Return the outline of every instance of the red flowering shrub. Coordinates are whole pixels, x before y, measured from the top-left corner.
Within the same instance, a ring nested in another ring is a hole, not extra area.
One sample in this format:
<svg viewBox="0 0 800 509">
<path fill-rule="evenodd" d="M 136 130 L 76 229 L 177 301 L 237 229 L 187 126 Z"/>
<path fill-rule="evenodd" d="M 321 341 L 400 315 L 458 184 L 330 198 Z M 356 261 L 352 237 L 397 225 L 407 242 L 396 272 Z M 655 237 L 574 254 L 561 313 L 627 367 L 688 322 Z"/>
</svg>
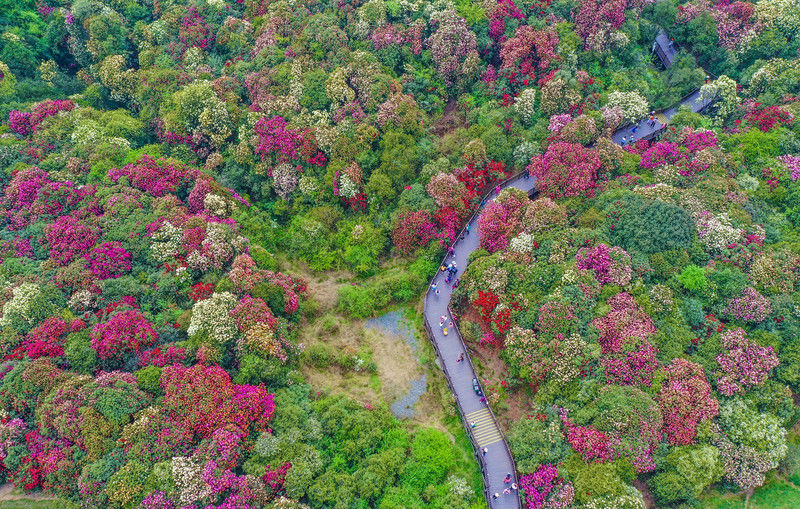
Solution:
<svg viewBox="0 0 800 509">
<path fill-rule="evenodd" d="M 478 308 L 481 316 L 485 322 L 489 323 L 491 319 L 493 311 L 500 301 L 496 295 L 490 291 L 479 291 L 479 297 L 473 301 L 473 306 Z"/>
<path fill-rule="evenodd" d="M 263 386 L 233 385 L 227 372 L 218 366 L 205 366 L 198 364 L 189 368 L 177 364 L 163 368 L 161 378 L 161 387 L 164 391 L 163 406 L 172 421 L 202 437 L 210 437 L 215 430 L 231 425 L 246 433 L 252 426 L 256 432 L 264 431 L 272 417 L 275 407 L 272 394 L 268 393 Z"/>
<path fill-rule="evenodd" d="M 788 125 L 793 122 L 794 116 L 788 111 L 778 106 L 772 106 L 759 108 L 757 103 L 756 107 L 752 108 L 749 112 L 745 114 L 745 119 L 750 123 L 757 127 L 762 131 L 766 132 L 771 130 L 777 126 L 782 125 Z"/>
<path fill-rule="evenodd" d="M 40 357 L 55 357 L 63 355 L 64 351 L 62 336 L 71 329 L 65 320 L 57 316 L 51 316 L 27 334 L 24 344 L 28 356 L 33 359 Z"/>
</svg>

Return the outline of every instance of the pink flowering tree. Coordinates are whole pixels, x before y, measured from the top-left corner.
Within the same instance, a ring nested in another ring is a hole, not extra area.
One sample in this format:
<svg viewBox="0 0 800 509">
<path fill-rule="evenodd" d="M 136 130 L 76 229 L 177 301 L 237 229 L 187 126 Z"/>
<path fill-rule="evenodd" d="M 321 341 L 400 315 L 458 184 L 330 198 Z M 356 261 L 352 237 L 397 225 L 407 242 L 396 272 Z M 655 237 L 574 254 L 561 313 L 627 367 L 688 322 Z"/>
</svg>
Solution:
<svg viewBox="0 0 800 509">
<path fill-rule="evenodd" d="M 664 422 L 664 431 L 668 442 L 672 445 L 688 445 L 693 442 L 697 432 L 697 426 L 702 422 L 713 418 L 719 413 L 719 405 L 712 392 L 711 386 L 706 379 L 702 366 L 684 359 L 676 358 L 665 370 L 665 374 L 657 400 L 661 409 Z"/>
<path fill-rule="evenodd" d="M 115 241 L 113 242 L 105 242 L 100 244 L 89 252 L 85 257 L 89 266 L 89 270 L 100 279 L 118 278 L 126 273 L 131 271 L 131 254 L 122 247 L 120 242 Z"/>
<path fill-rule="evenodd" d="M 431 216 L 430 212 L 423 210 L 400 213 L 395 220 L 393 230 L 391 235 L 393 244 L 403 255 L 409 255 L 418 249 L 425 246 L 434 238 L 436 229 Z"/>
<path fill-rule="evenodd" d="M 99 323 L 94 326 L 90 335 L 91 341 L 91 348 L 95 350 L 101 359 L 121 359 L 128 354 L 137 353 L 142 349 L 154 344 L 157 338 L 156 332 L 139 310 L 132 309 L 117 313 L 104 323 Z"/>
<path fill-rule="evenodd" d="M 501 69 L 513 69 L 527 75 L 536 69 L 545 70 L 560 59 L 555 51 L 559 41 L 557 31 L 550 29 L 536 30 L 533 26 L 523 24 L 518 27 L 513 37 L 506 40 L 502 45 L 500 56 L 502 60 Z"/>
<path fill-rule="evenodd" d="M 755 324 L 763 322 L 772 312 L 772 308 L 769 299 L 760 294 L 755 288 L 748 287 L 743 290 L 741 295 L 728 300 L 728 302 L 725 313 L 739 320 Z"/>
<path fill-rule="evenodd" d="M 477 74 L 477 64 L 479 59 L 477 51 L 477 39 L 475 33 L 470 31 L 466 21 L 453 10 L 447 10 L 437 13 L 437 19 L 431 19 L 437 28 L 426 42 L 431 51 L 437 72 L 448 87 L 459 81 L 463 81 L 464 75 Z"/>
<path fill-rule="evenodd" d="M 625 0 L 602 1 L 596 0 L 581 0 L 578 6 L 573 12 L 573 17 L 577 34 L 584 40 L 584 50 L 601 53 L 607 49 L 611 33 L 620 29 L 625 21 L 625 11 L 629 1 Z"/>
<path fill-rule="evenodd" d="M 467 197 L 467 190 L 463 182 L 459 181 L 455 175 L 440 172 L 432 177 L 426 187 L 426 189 L 436 202 L 439 207 L 444 207 L 456 209 L 463 209 L 465 206 L 465 201 Z"/>
<path fill-rule="evenodd" d="M 528 168 L 532 176 L 536 177 L 539 190 L 544 195 L 553 198 L 590 195 L 596 186 L 598 171 L 602 165 L 601 159 L 595 150 L 578 144 L 563 142 L 557 142 L 550 145 L 544 154 L 534 157 Z"/>
<path fill-rule="evenodd" d="M 575 424 L 570 418 L 566 409 L 561 409 L 560 413 L 565 432 L 565 437 L 575 451 L 580 454 L 584 461 L 589 462 L 603 462 L 610 461 L 616 457 L 611 444 L 611 436 L 606 433 L 600 431 L 592 426 L 580 426 Z"/>
<path fill-rule="evenodd" d="M 493 252 L 503 249 L 508 246 L 509 239 L 522 229 L 522 219 L 529 201 L 526 195 L 510 190 L 504 190 L 497 198 L 486 205 L 478 219 L 480 245 L 489 252 Z"/>
<path fill-rule="evenodd" d="M 542 464 L 535 472 L 520 477 L 520 489 L 525 493 L 526 509 L 564 509 L 572 507 L 574 496 L 574 489 L 572 485 L 559 475 L 557 466 L 550 464 Z"/>
<path fill-rule="evenodd" d="M 13 110 L 9 113 L 9 125 L 12 131 L 22 136 L 26 136 L 38 130 L 38 128 L 42 121 L 48 117 L 56 115 L 60 112 L 68 112 L 75 108 L 75 104 L 70 100 L 55 100 L 47 99 L 34 105 L 30 113 Z"/>
<path fill-rule="evenodd" d="M 744 329 L 734 328 L 724 331 L 721 335 L 721 341 L 724 352 L 715 358 L 721 368 L 716 373 L 718 390 L 726 396 L 742 393 L 750 388 L 762 385 L 767 379 L 772 369 L 779 365 L 778 356 L 772 347 L 763 347 L 746 337 Z"/>
<path fill-rule="evenodd" d="M 302 133 L 288 127 L 288 123 L 281 116 L 275 116 L 270 118 L 264 117 L 257 121 L 254 128 L 255 134 L 259 137 L 255 152 L 261 156 L 262 160 L 274 163 L 291 162 L 300 159 L 304 140 Z"/>
<path fill-rule="evenodd" d="M 481 247 L 490 252 L 494 252 L 506 248 L 508 244 L 512 225 L 512 221 L 508 210 L 495 200 L 486 205 L 478 219 L 480 242 Z"/>
<path fill-rule="evenodd" d="M 121 168 L 114 168 L 108 172 L 108 177 L 116 183 L 125 178 L 130 186 L 143 191 L 155 197 L 160 197 L 166 194 L 173 194 L 179 191 L 187 191 L 194 183 L 196 178 L 208 178 L 197 170 L 191 169 L 183 165 L 162 159 L 156 159 L 148 155 L 143 155 L 140 159 Z"/>
<path fill-rule="evenodd" d="M 610 247 L 605 244 L 601 243 L 592 248 L 581 248 L 578 252 L 576 257 L 578 268 L 586 270 L 591 270 L 594 274 L 598 282 L 605 284 L 612 284 L 622 286 L 626 285 L 631 282 L 632 272 L 631 257 L 625 250 L 618 246 Z"/>
<path fill-rule="evenodd" d="M 656 329 L 649 315 L 637 304 L 632 296 L 624 292 L 611 297 L 607 302 L 611 309 L 606 316 L 594 320 L 590 323 L 600 331 L 599 342 L 602 348 L 603 353 L 621 353 L 624 346 L 630 343 L 634 338 L 643 339 L 649 338 L 656 333 Z"/>
<path fill-rule="evenodd" d="M 657 358 L 657 350 L 648 340 L 635 340 L 628 342 L 623 352 L 605 355 L 601 360 L 601 365 L 608 383 L 620 385 L 636 385 L 642 387 L 650 387 L 654 374 L 661 365 Z"/>
<path fill-rule="evenodd" d="M 54 224 L 46 226 L 44 230 L 46 242 L 49 247 L 50 257 L 60 265 L 67 265 L 74 259 L 87 253 L 95 244 L 100 236 L 100 228 L 70 215 L 59 217 Z"/>
</svg>

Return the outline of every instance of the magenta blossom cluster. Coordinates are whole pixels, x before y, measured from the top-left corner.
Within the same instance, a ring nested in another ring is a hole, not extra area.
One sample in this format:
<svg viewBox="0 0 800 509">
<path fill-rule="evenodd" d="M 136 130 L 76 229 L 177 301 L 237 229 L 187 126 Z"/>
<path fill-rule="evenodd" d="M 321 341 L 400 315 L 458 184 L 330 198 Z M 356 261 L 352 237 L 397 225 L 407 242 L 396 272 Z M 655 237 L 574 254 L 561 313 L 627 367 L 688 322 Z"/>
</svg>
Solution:
<svg viewBox="0 0 800 509">
<path fill-rule="evenodd" d="M 520 488 L 526 495 L 526 509 L 561 509 L 571 507 L 574 499 L 574 489 L 571 483 L 566 482 L 559 474 L 558 468 L 551 464 L 542 464 L 534 473 L 525 475 L 520 478 Z"/>
<path fill-rule="evenodd" d="M 590 324 L 600 331 L 599 341 L 604 353 L 620 353 L 624 346 L 636 338 L 644 339 L 656 334 L 656 329 L 650 316 L 637 304 L 632 296 L 623 292 L 610 298 L 607 302 L 612 309 L 606 316 L 593 320 Z"/>
<path fill-rule="evenodd" d="M 276 116 L 269 118 L 264 117 L 258 120 L 254 126 L 254 130 L 259 139 L 256 148 L 256 153 L 260 155 L 263 159 L 267 159 L 273 156 L 279 162 L 293 161 L 301 157 L 300 151 L 304 143 L 304 138 L 301 133 L 288 127 L 288 123 L 281 116 Z"/>
<path fill-rule="evenodd" d="M 101 235 L 100 228 L 77 219 L 74 215 L 59 217 L 56 222 L 44 228 L 45 237 L 49 248 L 50 257 L 60 265 L 67 265 L 76 258 L 86 254 L 95 244 Z"/>
<path fill-rule="evenodd" d="M 70 111 L 75 108 L 75 104 L 70 100 L 53 100 L 47 99 L 35 105 L 30 113 L 13 110 L 9 113 L 9 125 L 11 130 L 22 136 L 26 136 L 36 131 L 43 120 L 48 117 L 53 116 L 62 111 Z"/>
<path fill-rule="evenodd" d="M 162 159 L 156 159 L 148 155 L 143 155 L 140 159 L 121 168 L 110 169 L 107 176 L 115 183 L 126 176 L 131 186 L 157 197 L 170 193 L 175 193 L 180 186 L 188 184 L 198 178 L 204 178 L 203 174 L 196 170 L 192 170 L 179 164 L 174 164 Z"/>
<path fill-rule="evenodd" d="M 607 382 L 618 385 L 634 385 L 642 387 L 651 385 L 654 374 L 661 365 L 657 358 L 657 350 L 648 340 L 642 340 L 636 349 L 626 348 L 623 353 L 609 355 L 600 360 L 603 367 Z"/>
<path fill-rule="evenodd" d="M 65 320 L 57 316 L 51 316 L 27 334 L 24 344 L 27 354 L 30 358 L 35 359 L 39 357 L 57 357 L 63 355 L 64 349 L 62 336 L 71 329 Z"/>
<path fill-rule="evenodd" d="M 722 369 L 717 373 L 717 387 L 721 394 L 728 396 L 743 392 L 749 388 L 761 385 L 766 381 L 771 370 L 779 364 L 778 356 L 771 347 L 763 347 L 746 338 L 744 329 L 739 328 L 732 328 L 722 333 L 721 338 L 722 346 L 726 351 L 715 358 Z"/>
<path fill-rule="evenodd" d="M 631 257 L 625 250 L 618 246 L 610 247 L 605 244 L 601 243 L 592 248 L 581 248 L 578 252 L 576 257 L 578 268 L 586 270 L 592 270 L 598 282 L 605 284 L 612 284 L 622 286 L 626 285 L 631 282 L 632 271 Z"/>
<path fill-rule="evenodd" d="M 771 304 L 769 299 L 759 293 L 755 288 L 748 287 L 743 290 L 742 294 L 729 300 L 726 309 L 727 314 L 745 322 L 756 323 L 762 323 L 772 312 Z"/>
<path fill-rule="evenodd" d="M 786 166 L 792 181 L 797 181 L 800 176 L 800 155 L 784 155 L 777 158 L 777 159 Z"/>
<path fill-rule="evenodd" d="M 158 337 L 152 326 L 138 310 L 132 309 L 115 314 L 106 323 L 99 323 L 94 326 L 90 335 L 91 343 L 91 348 L 95 350 L 101 359 L 123 358 L 127 353 L 137 353 L 143 348 L 153 345 Z"/>
<path fill-rule="evenodd" d="M 105 242 L 100 244 L 85 255 L 90 271 L 100 279 L 118 278 L 126 273 L 131 271 L 131 254 L 122 247 L 120 242 L 115 241 L 111 242 Z"/>
</svg>

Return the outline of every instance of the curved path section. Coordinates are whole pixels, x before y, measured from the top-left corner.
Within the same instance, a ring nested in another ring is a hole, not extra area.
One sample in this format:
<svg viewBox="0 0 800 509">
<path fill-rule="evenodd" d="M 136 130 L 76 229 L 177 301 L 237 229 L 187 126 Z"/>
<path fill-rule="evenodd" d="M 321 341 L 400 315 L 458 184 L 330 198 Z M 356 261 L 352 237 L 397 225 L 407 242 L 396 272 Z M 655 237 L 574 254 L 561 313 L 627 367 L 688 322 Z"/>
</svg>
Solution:
<svg viewBox="0 0 800 509">
<path fill-rule="evenodd" d="M 649 122 L 649 117 L 641 120 L 636 124 L 632 124 L 621 128 L 614 132 L 611 138 L 617 144 L 623 144 L 623 137 L 625 142 L 630 143 L 634 142 L 640 139 L 645 139 L 649 140 L 657 136 L 667 128 L 668 122 L 678 111 L 679 107 L 684 106 L 690 107 L 693 112 L 699 112 L 711 104 L 715 98 L 700 99 L 700 90 L 696 90 L 691 94 L 684 98 L 679 104 L 658 113 L 655 123 L 651 126 Z M 634 127 L 636 127 L 636 133 L 632 132 Z"/>
<path fill-rule="evenodd" d="M 459 408 L 465 429 L 471 438 L 483 475 L 487 502 L 492 509 L 514 509 L 522 507 L 518 491 L 504 492 L 513 483 L 518 483 L 514 462 L 510 451 L 493 413 L 489 407 L 473 389 L 473 380 L 477 377 L 467 349 L 456 326 L 445 336 L 439 324 L 442 316 L 446 317 L 445 327 L 453 320 L 449 307 L 453 289 L 445 280 L 446 273 L 439 271 L 433 280 L 439 291 L 439 296 L 429 287 L 424 304 L 424 322 L 439 357 L 438 361 L 446 376 Z M 453 246 L 453 254 L 445 257 L 445 263 L 456 262 L 459 278 L 467 266 L 467 259 L 470 253 L 479 247 L 479 228 L 477 219 L 482 207 L 469 219 L 470 232 L 461 234 Z M 534 188 L 535 179 L 518 175 L 500 185 L 501 188 L 515 187 L 528 193 Z M 505 483 L 505 477 L 511 474 L 511 482 Z M 463 353 L 463 361 L 458 360 Z M 493 190 L 490 196 L 496 196 Z M 494 498 L 496 492 L 500 497 Z"/>
</svg>

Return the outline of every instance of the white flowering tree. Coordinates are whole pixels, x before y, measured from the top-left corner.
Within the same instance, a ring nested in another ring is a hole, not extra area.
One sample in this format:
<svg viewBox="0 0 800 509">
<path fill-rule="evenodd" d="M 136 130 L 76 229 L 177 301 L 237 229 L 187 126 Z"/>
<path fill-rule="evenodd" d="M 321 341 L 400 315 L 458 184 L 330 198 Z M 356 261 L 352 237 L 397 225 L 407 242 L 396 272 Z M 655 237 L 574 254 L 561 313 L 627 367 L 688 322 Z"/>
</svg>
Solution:
<svg viewBox="0 0 800 509">
<path fill-rule="evenodd" d="M 738 107 L 741 101 L 737 94 L 737 83 L 726 75 L 722 75 L 717 79 L 710 83 L 704 84 L 700 90 L 700 96 L 701 100 L 714 99 L 718 99 L 717 116 L 721 118 L 726 118 L 734 112 Z"/>
<path fill-rule="evenodd" d="M 618 107 L 622 112 L 624 119 L 633 122 L 645 116 L 649 111 L 649 103 L 642 95 L 635 91 L 627 92 L 613 91 L 608 96 L 608 100 L 606 106 L 610 108 Z"/>
</svg>

